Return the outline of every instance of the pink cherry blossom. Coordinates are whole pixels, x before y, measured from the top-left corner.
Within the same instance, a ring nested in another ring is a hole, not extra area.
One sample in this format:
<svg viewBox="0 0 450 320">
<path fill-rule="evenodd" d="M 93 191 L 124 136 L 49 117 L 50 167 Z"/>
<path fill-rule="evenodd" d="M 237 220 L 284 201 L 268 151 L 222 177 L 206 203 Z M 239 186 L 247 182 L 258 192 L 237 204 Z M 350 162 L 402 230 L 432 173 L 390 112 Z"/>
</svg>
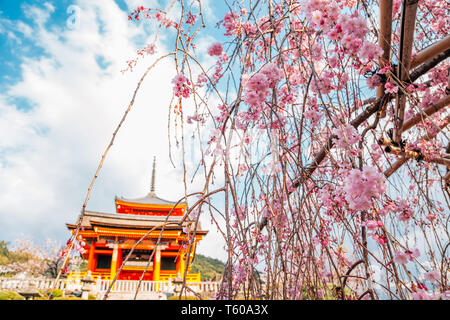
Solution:
<svg viewBox="0 0 450 320">
<path fill-rule="evenodd" d="M 441 277 L 439 272 L 434 270 L 435 271 L 429 271 L 424 274 L 425 281 L 426 280 L 427 280 L 433 283 L 438 283 Z"/>
<path fill-rule="evenodd" d="M 156 48 L 155 44 L 151 43 L 153 44 L 150 44 L 144 48 L 144 51 L 149 55 L 151 55 L 155 53 L 156 52 Z"/>
<path fill-rule="evenodd" d="M 366 221 L 365 225 L 370 231 L 374 231 L 378 228 L 383 226 L 382 222 L 381 221 L 369 220 L 367 221 Z"/>
<path fill-rule="evenodd" d="M 382 55 L 383 51 L 379 46 L 368 41 L 364 41 L 362 45 L 359 53 L 362 59 L 371 60 L 377 59 L 378 57 Z"/>
<path fill-rule="evenodd" d="M 190 96 L 191 90 L 189 86 L 190 86 L 190 81 L 184 76 L 180 74 L 176 76 L 175 76 L 173 80 L 172 81 L 175 85 L 173 89 L 175 96 L 180 97 L 188 98 Z"/>
<path fill-rule="evenodd" d="M 239 174 L 243 174 L 244 172 L 248 170 L 248 169 L 247 165 L 243 163 L 244 164 L 240 164 L 238 170 Z"/>
<path fill-rule="evenodd" d="M 244 86 L 245 86 L 243 99 L 248 105 L 256 107 L 261 106 L 269 94 L 271 89 L 275 88 L 275 87 L 282 78 L 282 71 L 273 63 L 269 63 L 261 68 L 261 70 L 257 73 L 246 77 L 244 81 Z"/>
<path fill-rule="evenodd" d="M 394 262 L 400 264 L 407 264 L 410 260 L 410 256 L 406 253 L 403 251 L 398 251 L 400 252 L 396 252 L 394 256 Z"/>
<path fill-rule="evenodd" d="M 443 300 L 450 300 L 450 290 L 446 290 L 445 292 L 441 293 L 440 298 Z"/>
<path fill-rule="evenodd" d="M 373 89 L 381 85 L 382 85 L 381 78 L 380 76 L 376 75 L 373 76 L 366 79 L 368 80 L 366 80 L 369 87 L 369 88 Z"/>
<path fill-rule="evenodd" d="M 211 56 L 219 56 L 221 55 L 223 51 L 223 47 L 221 43 L 214 43 L 208 50 L 208 54 Z"/>
<path fill-rule="evenodd" d="M 409 253 L 410 260 L 412 260 L 420 256 L 420 252 L 419 249 L 416 248 L 411 251 L 407 251 L 408 255 Z"/>
<path fill-rule="evenodd" d="M 336 146 L 338 148 L 346 149 L 355 144 L 359 142 L 360 138 L 360 136 L 356 129 L 355 129 L 352 125 L 348 124 L 342 127 L 333 129 L 332 133 L 338 137 L 334 140 Z"/>
<path fill-rule="evenodd" d="M 182 231 L 187 234 L 191 233 L 190 232 L 190 228 L 186 226 L 182 228 Z"/>
<path fill-rule="evenodd" d="M 385 88 L 387 93 L 396 94 L 398 91 L 398 86 L 396 86 L 391 82 L 393 81 L 390 81 L 385 84 Z"/>
<path fill-rule="evenodd" d="M 431 293 L 427 293 L 426 291 L 420 290 L 416 292 L 411 293 L 413 301 L 414 300 L 435 300 L 436 298 L 436 296 L 435 295 Z"/>
<path fill-rule="evenodd" d="M 366 210 L 370 208 L 372 204 L 372 200 L 380 197 L 386 190 L 386 180 L 384 176 L 376 171 L 374 168 L 367 166 L 361 171 L 357 169 L 351 169 L 344 181 L 343 190 L 345 194 L 345 199 L 348 201 L 350 209 L 355 210 Z"/>
</svg>

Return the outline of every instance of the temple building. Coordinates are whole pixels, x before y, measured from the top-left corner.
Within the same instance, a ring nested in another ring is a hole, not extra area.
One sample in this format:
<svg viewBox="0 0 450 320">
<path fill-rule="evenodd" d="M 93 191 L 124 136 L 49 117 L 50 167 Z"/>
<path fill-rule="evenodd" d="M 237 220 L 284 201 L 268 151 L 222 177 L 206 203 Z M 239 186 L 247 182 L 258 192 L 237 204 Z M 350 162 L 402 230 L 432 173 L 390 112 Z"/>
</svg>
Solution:
<svg viewBox="0 0 450 320">
<path fill-rule="evenodd" d="M 186 227 L 193 231 L 194 225 L 186 220 L 182 222 L 187 206 L 186 202 L 176 203 L 159 198 L 155 192 L 155 160 L 153 166 L 151 188 L 149 193 L 144 197 L 132 199 L 115 196 L 115 203 L 116 213 L 107 213 L 90 211 L 86 210 L 81 222 L 81 229 L 79 233 L 86 244 L 83 258 L 88 261 L 87 268 L 95 278 L 113 279 L 130 251 L 137 241 L 153 228 L 155 228 L 135 249 L 128 260 L 124 264 L 117 279 L 124 280 L 139 280 L 144 270 L 148 266 L 143 280 L 166 281 L 170 278 L 176 278 L 177 274 L 184 276 L 185 268 L 188 267 L 187 281 L 192 282 L 200 281 L 200 273 L 190 273 L 191 266 L 186 266 L 186 260 L 188 252 L 188 235 L 182 230 Z M 197 244 L 207 233 L 198 223 L 191 252 L 190 263 L 194 258 Z M 67 278 L 75 278 L 84 276 L 79 272 L 72 271 Z M 69 230 L 73 233 L 76 228 L 76 224 L 66 224 Z M 162 230 L 162 223 L 168 223 Z M 153 253 L 152 261 L 148 262 Z"/>
</svg>

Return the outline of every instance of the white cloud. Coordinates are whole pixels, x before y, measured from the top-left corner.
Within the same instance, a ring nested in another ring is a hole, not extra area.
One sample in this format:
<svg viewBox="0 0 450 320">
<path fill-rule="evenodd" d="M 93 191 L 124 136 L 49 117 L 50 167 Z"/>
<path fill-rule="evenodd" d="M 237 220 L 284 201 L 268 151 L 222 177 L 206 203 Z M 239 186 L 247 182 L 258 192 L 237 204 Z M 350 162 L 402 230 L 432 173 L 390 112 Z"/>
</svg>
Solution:
<svg viewBox="0 0 450 320">
<path fill-rule="evenodd" d="M 44 27 L 54 10 L 52 6 L 29 7 L 38 26 L 32 30 L 34 44 L 45 49 L 46 57 L 24 58 L 21 66 L 22 80 L 11 87 L 9 91 L 0 95 L 0 199 L 2 205 L 0 212 L 1 238 L 11 241 L 23 233 L 35 239 L 49 237 L 64 241 L 69 234 L 65 226 L 65 222 L 75 222 L 92 178 L 102 155 L 122 115 L 129 103 L 138 81 L 153 58 L 148 57 L 140 61 L 133 72 L 121 73 L 126 61 L 135 56 L 137 48 L 131 40 L 135 36 L 152 37 L 143 31 L 143 27 L 128 22 L 126 12 L 122 11 L 113 1 L 102 1 L 101 5 L 88 0 L 81 0 L 76 3 L 81 9 L 81 19 L 77 28 L 69 29 L 65 25 L 48 29 Z M 177 167 L 173 169 L 168 156 L 167 130 L 168 108 L 172 91 L 171 80 L 175 74 L 172 60 L 164 60 L 153 69 L 144 81 L 130 113 L 105 161 L 88 203 L 87 209 L 112 212 L 114 196 L 137 197 L 145 195 L 149 190 L 152 158 L 157 155 L 157 192 L 160 197 L 175 200 L 184 195 L 183 176 L 177 149 L 174 156 Z M 208 219 L 202 222 L 203 228 L 211 230 L 211 234 L 205 238 L 199 247 L 199 252 L 218 258 L 224 259 L 225 254 L 217 250 L 219 241 Z M 12 97 L 26 99 L 34 107 L 30 110 L 23 110 L 9 102 Z M 197 179 L 193 185 L 189 185 L 188 193 L 201 190 L 201 179 Z M 107 66 L 104 70 L 97 62 L 97 57 L 102 57 Z M 158 54 L 163 54 L 167 50 L 159 43 Z M 23 34 L 30 35 L 29 29 L 25 26 Z"/>
</svg>

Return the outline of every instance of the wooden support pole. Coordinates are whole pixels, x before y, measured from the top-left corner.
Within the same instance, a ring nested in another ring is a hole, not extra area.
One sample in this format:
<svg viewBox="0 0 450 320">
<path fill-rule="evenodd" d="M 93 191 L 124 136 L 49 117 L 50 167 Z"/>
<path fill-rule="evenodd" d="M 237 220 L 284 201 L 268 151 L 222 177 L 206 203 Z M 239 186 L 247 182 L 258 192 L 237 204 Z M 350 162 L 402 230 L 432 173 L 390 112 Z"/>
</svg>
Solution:
<svg viewBox="0 0 450 320">
<path fill-rule="evenodd" d="M 417 67 L 421 64 L 429 60 L 435 56 L 445 51 L 450 48 L 450 35 L 448 35 L 448 36 L 441 40 L 429 46 L 418 53 L 412 60 L 410 68 L 412 69 Z"/>
<path fill-rule="evenodd" d="M 378 38 L 379 46 L 383 49 L 383 53 L 379 61 L 380 65 L 384 66 L 386 64 L 390 62 L 391 39 L 392 27 L 392 16 L 393 0 L 380 0 L 380 32 Z"/>
<path fill-rule="evenodd" d="M 409 158 L 403 157 L 395 162 L 391 167 L 385 170 L 384 173 L 385 177 L 388 178 L 400 168 L 408 159 Z M 425 135 L 421 137 L 418 141 L 428 141 L 436 137 L 439 132 L 442 132 L 440 131 L 439 131 L 432 135 Z M 438 127 L 442 129 L 446 127 L 450 122 L 450 116 L 448 116 L 445 122 Z"/>
<path fill-rule="evenodd" d="M 445 89 L 446 94 L 450 95 L 450 66 L 447 71 L 448 71 L 448 81 L 446 91 Z"/>
<path fill-rule="evenodd" d="M 447 186 L 450 188 L 450 171 L 448 171 L 448 172 L 444 178 L 444 180 Z"/>
<path fill-rule="evenodd" d="M 408 80 L 411 63 L 412 49 L 413 44 L 417 10 L 418 4 L 418 0 L 404 0 L 403 2 L 401 31 L 400 38 L 400 59 L 398 67 L 398 73 L 397 75 L 401 82 Z M 404 113 L 406 101 L 406 96 L 399 90 L 394 117 L 394 142 L 400 142 L 401 140 L 402 129 L 404 118 Z"/>
<path fill-rule="evenodd" d="M 447 172 L 444 178 L 444 183 L 447 187 L 448 188 L 447 191 L 450 190 L 450 167 L 447 167 Z M 448 154 L 450 154 L 450 140 L 447 145 L 446 152 Z M 450 67 L 449 69 L 449 89 L 450 87 Z"/>
<path fill-rule="evenodd" d="M 380 8 L 379 12 L 380 18 L 380 31 L 378 37 L 378 41 L 379 45 L 383 50 L 383 54 L 379 60 L 379 66 L 385 66 L 386 64 L 390 64 L 391 46 L 392 20 L 392 16 L 393 0 L 380 0 Z M 384 86 L 379 86 L 377 90 L 377 99 L 380 99 L 383 95 L 385 90 Z M 385 109 L 383 109 L 380 116 L 381 118 L 385 117 L 386 113 Z"/>
<path fill-rule="evenodd" d="M 403 156 L 409 159 L 409 158 L 418 159 L 420 155 L 420 153 L 416 151 L 408 150 L 402 150 L 402 149 L 398 147 L 393 145 L 391 141 L 383 138 L 380 138 L 378 141 L 380 145 L 386 146 L 385 152 Z"/>
<path fill-rule="evenodd" d="M 450 104 L 450 95 L 447 95 L 441 99 L 435 104 L 432 105 L 428 107 L 422 112 L 414 116 L 410 119 L 405 122 L 402 127 L 402 132 L 403 132 L 409 129 L 418 123 L 422 120 L 431 115 L 446 107 Z"/>
<path fill-rule="evenodd" d="M 400 156 L 402 156 L 405 160 L 410 159 L 418 160 L 421 154 L 421 153 L 416 151 L 410 150 L 401 150 L 401 148 L 392 145 L 390 142 L 386 143 L 385 144 L 386 140 L 382 144 L 387 146 L 388 148 L 386 152 Z M 426 160 L 427 162 L 431 162 L 439 164 L 444 165 L 450 168 L 450 159 L 446 157 L 445 153 L 440 155 L 442 156 L 431 159 Z"/>
<path fill-rule="evenodd" d="M 450 57 L 450 49 L 448 49 L 443 52 L 433 57 L 431 60 L 427 61 L 416 68 L 410 73 L 409 78 L 409 82 L 407 83 L 412 83 L 422 76 L 423 75 L 424 75 L 430 70 L 445 60 Z"/>
<path fill-rule="evenodd" d="M 433 162 L 439 164 L 444 165 L 448 168 L 450 168 L 450 159 L 448 159 L 444 157 L 439 157 L 437 158 L 431 159 L 430 162 Z"/>
<path fill-rule="evenodd" d="M 447 173 L 445 177 L 444 176 L 444 180 L 445 184 L 449 187 L 450 190 L 450 168 L 447 167 Z M 450 140 L 447 145 L 446 152 L 446 153 L 450 153 Z M 449 78 L 450 80 L 450 77 Z"/>
<path fill-rule="evenodd" d="M 404 0 L 403 3 L 402 22 L 400 38 L 401 45 L 400 48 L 400 62 L 398 68 L 398 75 L 401 80 L 406 80 L 411 66 L 412 46 L 413 44 L 417 10 L 418 4 L 418 0 Z"/>
<path fill-rule="evenodd" d="M 398 160 L 391 166 L 391 167 L 385 170 L 384 173 L 385 177 L 388 178 L 400 168 L 408 159 L 406 158 L 402 158 Z"/>
</svg>

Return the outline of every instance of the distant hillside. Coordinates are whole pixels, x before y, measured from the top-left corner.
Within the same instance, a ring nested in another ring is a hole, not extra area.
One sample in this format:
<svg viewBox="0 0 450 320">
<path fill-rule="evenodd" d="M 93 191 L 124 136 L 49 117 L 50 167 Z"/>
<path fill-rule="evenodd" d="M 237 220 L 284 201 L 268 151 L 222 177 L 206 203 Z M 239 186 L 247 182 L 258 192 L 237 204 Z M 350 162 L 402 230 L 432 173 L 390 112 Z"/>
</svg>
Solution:
<svg viewBox="0 0 450 320">
<path fill-rule="evenodd" d="M 29 258 L 28 254 L 19 253 L 9 250 L 8 245 L 10 243 L 0 240 L 0 266 L 6 266 L 13 263 L 21 263 L 26 262 Z"/>
<path fill-rule="evenodd" d="M 196 254 L 192 267 L 191 272 L 196 273 L 201 272 L 201 281 L 206 281 L 212 279 L 215 275 L 217 279 L 220 279 L 225 267 L 225 264 L 219 260 L 201 255 L 202 254 Z"/>
</svg>

